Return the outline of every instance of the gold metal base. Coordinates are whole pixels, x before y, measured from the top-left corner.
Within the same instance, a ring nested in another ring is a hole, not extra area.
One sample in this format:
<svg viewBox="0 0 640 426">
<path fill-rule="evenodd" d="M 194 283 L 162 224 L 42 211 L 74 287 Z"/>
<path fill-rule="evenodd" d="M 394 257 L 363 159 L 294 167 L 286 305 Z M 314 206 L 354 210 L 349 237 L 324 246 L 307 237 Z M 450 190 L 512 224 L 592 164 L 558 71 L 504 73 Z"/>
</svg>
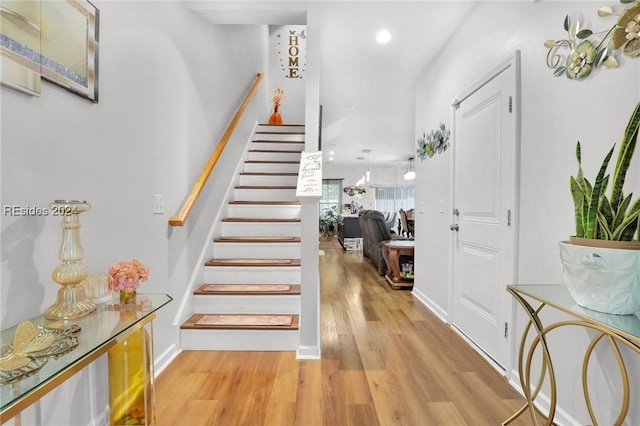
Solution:
<svg viewBox="0 0 640 426">
<path fill-rule="evenodd" d="M 79 283 L 74 285 L 65 285 L 60 288 L 57 294 L 56 302 L 46 309 L 43 316 L 47 319 L 56 320 L 64 320 L 80 318 L 92 312 L 96 309 L 96 305 L 88 299 L 85 294 L 84 287 Z"/>
<path fill-rule="evenodd" d="M 507 290 L 524 309 L 529 319 L 522 335 L 519 350 L 518 369 L 521 386 L 527 401 L 521 408 L 508 419 L 503 422 L 502 426 L 508 425 L 521 415 L 528 411 L 531 417 L 532 425 L 538 425 L 541 417 L 546 426 L 554 425 L 554 417 L 556 412 L 557 394 L 557 387 L 555 371 L 547 342 L 547 337 L 549 333 L 559 328 L 569 326 L 577 326 L 592 330 L 596 333 L 583 356 L 582 373 L 583 396 L 593 425 L 599 425 L 593 408 L 588 385 L 588 366 L 595 348 L 600 341 L 607 342 L 617 361 L 622 384 L 621 407 L 614 425 L 621 425 L 625 420 L 630 402 L 630 384 L 626 366 L 619 346 L 625 346 L 640 355 L 640 347 L 637 340 L 628 336 L 601 322 L 590 319 L 554 305 L 550 302 L 538 299 L 539 304 L 535 308 L 525 297 L 526 293 L 521 293 L 513 286 L 507 286 Z M 574 320 L 558 321 L 545 326 L 540 318 L 540 311 L 546 306 L 555 307 L 578 318 Z M 549 400 L 549 411 L 545 414 L 537 406 L 535 402 L 541 390 L 545 377 L 549 380 L 550 395 Z M 532 362 L 538 347 L 543 358 L 535 387 L 533 383 Z M 531 332 L 532 336 L 531 342 L 527 343 L 527 338 Z"/>
</svg>

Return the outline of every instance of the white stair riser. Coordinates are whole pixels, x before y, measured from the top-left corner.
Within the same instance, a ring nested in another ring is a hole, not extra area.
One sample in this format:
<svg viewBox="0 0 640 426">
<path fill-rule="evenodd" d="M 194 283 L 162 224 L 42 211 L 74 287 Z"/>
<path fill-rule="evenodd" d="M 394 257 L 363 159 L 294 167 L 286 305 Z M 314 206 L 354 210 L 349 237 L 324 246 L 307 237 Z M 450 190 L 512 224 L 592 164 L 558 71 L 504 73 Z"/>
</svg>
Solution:
<svg viewBox="0 0 640 426">
<path fill-rule="evenodd" d="M 284 351 L 297 350 L 299 343 L 299 334 L 298 330 L 232 330 L 206 329 L 202 330 L 184 329 L 181 332 L 181 349 L 188 350 L 255 351 Z"/>
<path fill-rule="evenodd" d="M 279 173 L 298 173 L 299 169 L 299 163 L 250 163 L 248 162 L 244 164 L 244 172 Z"/>
<path fill-rule="evenodd" d="M 300 218 L 301 207 L 298 205 L 259 205 L 251 204 L 247 205 L 241 204 L 230 204 L 228 208 L 228 217 L 249 218 L 289 219 L 295 219 Z M 269 226 L 268 224 L 264 226 Z"/>
<path fill-rule="evenodd" d="M 267 152 L 259 151 L 257 152 L 249 152 L 248 160 L 257 161 L 300 161 L 301 155 L 299 152 Z"/>
<path fill-rule="evenodd" d="M 301 124 L 299 125 L 259 125 L 256 130 L 258 132 L 305 132 L 305 126 Z"/>
<path fill-rule="evenodd" d="M 275 141 L 273 142 L 253 142 L 250 149 L 257 150 L 263 150 L 286 151 L 297 151 L 301 152 L 304 150 L 305 146 L 304 142 L 290 143 L 282 143 Z"/>
<path fill-rule="evenodd" d="M 261 237 L 278 236 L 286 236 L 301 237 L 301 226 L 300 222 L 282 223 L 245 222 L 222 222 L 221 227 L 221 236 L 225 237 L 240 236 L 257 236 Z"/>
<path fill-rule="evenodd" d="M 296 193 L 296 189 L 264 189 L 260 188 L 254 189 L 248 189 L 242 188 L 234 190 L 234 200 L 245 201 L 290 201 L 297 200 Z"/>
<path fill-rule="evenodd" d="M 284 141 L 289 142 L 296 141 L 296 142 L 305 140 L 305 134 L 299 134 L 291 132 L 285 133 L 263 133 L 257 132 L 255 135 L 254 140 L 280 141 Z"/>
<path fill-rule="evenodd" d="M 239 243 L 231 242 L 213 242 L 213 257 L 218 258 L 246 258 L 257 259 L 267 257 L 277 259 L 296 259 L 301 257 L 301 243 L 247 243 L 243 242 Z"/>
<path fill-rule="evenodd" d="M 292 176 L 272 175 L 240 175 L 239 180 L 239 186 L 297 186 L 297 175 Z"/>
<path fill-rule="evenodd" d="M 215 284 L 217 283 L 222 284 L 237 283 L 248 284 L 299 284 L 301 280 L 301 274 L 300 267 L 255 267 L 257 266 L 245 267 L 215 266 L 206 266 L 204 269 L 204 276 L 205 282 Z"/>
<path fill-rule="evenodd" d="M 205 314 L 224 314 L 241 313 L 245 314 L 249 313 L 262 314 L 300 314 L 300 295 L 195 295 L 193 303 L 194 312 Z"/>
</svg>

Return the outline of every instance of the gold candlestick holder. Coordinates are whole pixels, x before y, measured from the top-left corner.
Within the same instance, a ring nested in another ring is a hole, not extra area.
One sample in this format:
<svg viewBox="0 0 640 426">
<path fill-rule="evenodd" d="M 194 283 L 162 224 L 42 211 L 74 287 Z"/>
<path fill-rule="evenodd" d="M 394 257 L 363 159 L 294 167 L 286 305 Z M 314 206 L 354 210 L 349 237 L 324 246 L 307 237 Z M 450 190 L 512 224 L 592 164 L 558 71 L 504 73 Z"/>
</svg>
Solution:
<svg viewBox="0 0 640 426">
<path fill-rule="evenodd" d="M 90 210 L 91 205 L 85 201 L 77 200 L 55 200 L 49 207 L 52 214 L 62 216 L 62 236 L 58 256 L 61 263 L 52 271 L 52 279 L 62 287 L 58 290 L 56 302 L 46 309 L 44 315 L 46 319 L 63 320 L 79 318 L 95 310 L 96 305 L 87 298 L 82 283 L 89 275 L 89 268 L 82 263 L 83 255 L 79 230 L 81 226 L 79 219 L 80 213 Z"/>
</svg>

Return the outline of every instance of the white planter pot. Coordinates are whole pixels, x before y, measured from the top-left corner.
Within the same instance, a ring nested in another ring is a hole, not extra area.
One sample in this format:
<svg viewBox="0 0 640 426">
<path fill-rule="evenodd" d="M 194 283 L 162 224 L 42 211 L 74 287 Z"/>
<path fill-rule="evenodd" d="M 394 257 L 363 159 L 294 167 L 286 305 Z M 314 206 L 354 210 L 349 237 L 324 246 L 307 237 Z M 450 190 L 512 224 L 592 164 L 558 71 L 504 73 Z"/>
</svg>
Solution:
<svg viewBox="0 0 640 426">
<path fill-rule="evenodd" d="M 568 242 L 560 242 L 560 254 L 564 281 L 571 295 L 578 304 L 586 308 L 606 313 L 621 315 L 629 315 L 640 311 L 640 250 L 630 250 L 594 247 L 575 245 Z"/>
</svg>

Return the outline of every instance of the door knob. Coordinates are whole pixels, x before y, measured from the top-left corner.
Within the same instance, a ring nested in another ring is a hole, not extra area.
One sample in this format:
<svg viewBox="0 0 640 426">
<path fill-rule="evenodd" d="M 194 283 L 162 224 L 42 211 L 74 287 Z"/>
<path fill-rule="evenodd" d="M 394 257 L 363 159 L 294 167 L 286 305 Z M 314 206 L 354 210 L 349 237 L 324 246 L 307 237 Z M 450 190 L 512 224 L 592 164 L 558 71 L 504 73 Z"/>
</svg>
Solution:
<svg viewBox="0 0 640 426">
<path fill-rule="evenodd" d="M 459 231 L 459 225 L 457 224 L 453 224 L 449 226 L 451 231 L 457 231 L 455 232 Z"/>
</svg>

